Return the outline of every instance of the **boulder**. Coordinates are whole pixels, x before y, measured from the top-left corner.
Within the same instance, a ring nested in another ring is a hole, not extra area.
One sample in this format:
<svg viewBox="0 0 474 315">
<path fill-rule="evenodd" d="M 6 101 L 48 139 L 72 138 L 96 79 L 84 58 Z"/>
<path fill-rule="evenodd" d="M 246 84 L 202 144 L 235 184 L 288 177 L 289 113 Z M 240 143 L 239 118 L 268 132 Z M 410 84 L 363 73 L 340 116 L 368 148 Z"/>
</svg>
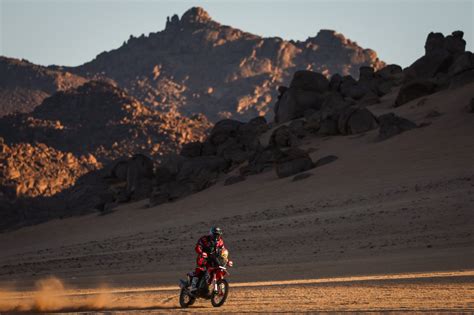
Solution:
<svg viewBox="0 0 474 315">
<path fill-rule="evenodd" d="M 394 64 L 390 64 L 379 70 L 375 73 L 375 75 L 387 81 L 395 81 L 400 80 L 403 76 L 403 72 L 402 68 L 398 65 Z"/>
<path fill-rule="evenodd" d="M 337 73 L 333 75 L 332 74 L 329 85 L 329 90 L 335 92 L 337 92 L 339 89 L 342 82 L 342 76 L 339 74 Z"/>
<path fill-rule="evenodd" d="M 465 52 L 466 42 L 463 38 L 464 33 L 461 31 L 455 31 L 450 35 L 446 36 L 445 40 L 444 41 L 444 48 L 451 54 L 456 55 Z"/>
<path fill-rule="evenodd" d="M 227 186 L 235 184 L 240 182 L 245 181 L 246 177 L 241 175 L 234 175 L 236 176 L 231 176 L 226 179 L 224 183 L 224 186 Z"/>
<path fill-rule="evenodd" d="M 369 66 L 363 66 L 359 68 L 359 81 L 373 80 L 375 78 L 374 73 L 374 68 L 373 68 Z"/>
<path fill-rule="evenodd" d="M 215 176 L 216 178 L 219 173 L 221 173 L 228 169 L 228 164 L 226 160 L 220 157 L 214 156 L 202 156 L 186 160 L 180 170 L 176 177 L 177 181 L 193 181 L 201 179 L 201 174 L 204 174 L 206 176 L 210 174 Z"/>
<path fill-rule="evenodd" d="M 440 50 L 444 50 L 444 35 L 441 33 L 430 32 L 427 37 L 427 38 L 425 42 L 425 55 L 429 55 L 435 53 Z"/>
<path fill-rule="evenodd" d="M 212 144 L 217 146 L 224 143 L 228 138 L 235 137 L 243 123 L 235 120 L 229 119 L 225 119 L 216 123 L 211 132 L 209 138 Z"/>
<path fill-rule="evenodd" d="M 303 120 L 299 119 L 300 120 L 294 120 L 288 125 L 289 131 L 290 129 L 291 134 L 295 135 L 298 139 L 304 138 L 307 134 L 307 130 L 305 126 L 306 124 L 307 123 Z"/>
<path fill-rule="evenodd" d="M 384 140 L 390 138 L 403 132 L 409 130 L 416 128 L 417 126 L 415 123 L 407 119 L 398 116 L 393 113 L 390 113 L 379 116 L 378 119 L 380 126 L 379 133 L 379 137 L 378 135 L 379 140 Z"/>
<path fill-rule="evenodd" d="M 305 112 L 309 109 L 319 110 L 322 106 L 325 100 L 325 95 L 329 88 L 329 80 L 322 74 L 306 70 L 305 70 L 295 72 L 289 88 L 279 89 L 280 95 L 274 109 L 275 113 L 275 123 L 282 123 L 298 118 L 303 117 Z"/>
<path fill-rule="evenodd" d="M 288 177 L 308 170 L 314 167 L 314 165 L 308 153 L 300 149 L 296 148 L 291 148 L 287 150 L 279 152 L 276 158 L 275 168 L 277 176 L 280 178 Z"/>
<path fill-rule="evenodd" d="M 332 118 L 337 119 L 337 117 L 343 110 L 352 105 L 352 103 L 348 101 L 344 100 L 343 96 L 339 93 L 330 93 L 326 98 L 323 104 L 320 112 L 321 114 L 321 119 L 324 120 L 324 119 L 334 117 Z"/>
<path fill-rule="evenodd" d="M 315 111 L 313 112 L 308 112 L 305 116 L 306 124 L 305 122 L 304 127 L 308 132 L 312 133 L 315 133 L 320 129 L 321 125 L 321 112 L 317 112 Z"/>
<path fill-rule="evenodd" d="M 123 160 L 116 162 L 116 164 L 111 168 L 110 175 L 112 178 L 125 181 L 127 178 L 128 161 L 126 160 Z"/>
<path fill-rule="evenodd" d="M 274 163 L 274 149 L 270 147 L 258 150 L 249 160 L 248 164 L 244 166 L 239 169 L 240 174 L 244 176 L 252 175 L 261 173 L 267 170 L 271 169 Z"/>
<path fill-rule="evenodd" d="M 474 69 L 469 69 L 451 77 L 449 85 L 449 88 L 452 89 L 457 88 L 470 83 L 474 82 Z"/>
<path fill-rule="evenodd" d="M 378 124 L 376 118 L 368 109 L 362 108 L 351 108 L 346 110 L 345 114 L 339 117 L 338 127 L 340 134 L 357 134 L 369 131 L 377 128 Z"/>
<path fill-rule="evenodd" d="M 133 200 L 138 200 L 149 197 L 151 193 L 152 189 L 153 167 L 153 161 L 149 158 L 144 155 L 140 154 L 136 154 L 128 161 L 127 174 L 127 184 L 126 188 L 127 192 Z"/>
<path fill-rule="evenodd" d="M 325 76 L 320 73 L 315 72 L 307 70 L 300 70 L 296 71 L 290 84 L 290 88 L 300 89 L 307 91 L 314 91 L 319 93 L 323 93 L 327 91 L 329 87 L 329 82 Z"/>
<path fill-rule="evenodd" d="M 180 155 L 186 157 L 196 157 L 201 155 L 202 154 L 203 144 L 200 142 L 191 142 L 184 144 L 181 150 Z"/>
<path fill-rule="evenodd" d="M 450 67 L 448 72 L 451 77 L 459 74 L 465 71 L 469 70 L 474 69 L 474 55 L 470 52 L 469 51 L 459 55 L 454 61 L 452 65 Z"/>
<path fill-rule="evenodd" d="M 281 123 L 289 121 L 297 117 L 296 112 L 297 108 L 296 95 L 296 91 L 293 89 L 289 89 L 282 95 L 280 99 L 276 102 L 274 110 L 275 114 L 275 119 L 274 117 L 276 123 Z"/>
<path fill-rule="evenodd" d="M 262 134 L 268 130 L 269 128 L 267 121 L 264 116 L 259 116 L 250 120 L 248 123 L 241 126 L 240 130 L 243 131 L 248 131 L 258 135 Z"/>
<path fill-rule="evenodd" d="M 339 92 L 344 96 L 350 96 L 352 88 L 357 85 L 357 81 L 351 76 L 349 75 L 343 77 L 341 82 Z"/>
<path fill-rule="evenodd" d="M 230 164 L 239 164 L 243 162 L 248 158 L 248 154 L 244 146 L 238 142 L 236 138 L 229 138 L 217 148 L 217 156 L 221 157 Z"/>
<path fill-rule="evenodd" d="M 395 101 L 395 107 L 400 106 L 410 101 L 418 98 L 423 96 L 431 94 L 435 92 L 437 87 L 435 83 L 431 80 L 414 80 L 416 81 L 409 82 L 403 85 L 400 90 L 398 95 Z"/>
<path fill-rule="evenodd" d="M 338 133 L 338 121 L 335 119 L 331 117 L 332 118 L 327 117 L 329 118 L 323 119 L 322 118 L 321 123 L 320 128 L 318 132 L 318 134 L 323 135 L 337 135 Z"/>
<path fill-rule="evenodd" d="M 168 168 L 164 166 L 161 165 L 156 168 L 154 176 L 154 184 L 155 186 L 159 186 L 165 183 L 171 182 L 175 180 L 176 179 L 177 171 L 176 173 L 172 173 L 172 171 Z"/>
<path fill-rule="evenodd" d="M 270 138 L 269 145 L 273 147 L 288 147 L 297 145 L 299 143 L 298 139 L 296 135 L 292 133 L 291 129 L 287 126 L 283 125 L 274 130 Z"/>
</svg>

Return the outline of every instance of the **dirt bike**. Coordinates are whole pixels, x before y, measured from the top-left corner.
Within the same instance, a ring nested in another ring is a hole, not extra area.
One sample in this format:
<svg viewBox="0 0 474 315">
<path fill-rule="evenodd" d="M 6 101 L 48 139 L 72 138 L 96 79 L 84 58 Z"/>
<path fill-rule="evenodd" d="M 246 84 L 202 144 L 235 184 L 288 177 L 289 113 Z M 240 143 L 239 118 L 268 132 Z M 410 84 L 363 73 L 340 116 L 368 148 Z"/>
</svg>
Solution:
<svg viewBox="0 0 474 315">
<path fill-rule="evenodd" d="M 230 274 L 226 268 L 232 266 L 232 262 L 224 262 L 212 255 L 210 255 L 208 259 L 206 272 L 199 280 L 197 286 L 197 290 L 192 292 L 189 291 L 193 276 L 192 272 L 187 274 L 187 280 L 180 280 L 180 288 L 181 288 L 179 300 L 181 308 L 186 308 L 194 304 L 197 298 L 210 299 L 213 307 L 219 307 L 223 305 L 227 298 L 229 291 L 229 284 L 224 278 Z"/>
</svg>

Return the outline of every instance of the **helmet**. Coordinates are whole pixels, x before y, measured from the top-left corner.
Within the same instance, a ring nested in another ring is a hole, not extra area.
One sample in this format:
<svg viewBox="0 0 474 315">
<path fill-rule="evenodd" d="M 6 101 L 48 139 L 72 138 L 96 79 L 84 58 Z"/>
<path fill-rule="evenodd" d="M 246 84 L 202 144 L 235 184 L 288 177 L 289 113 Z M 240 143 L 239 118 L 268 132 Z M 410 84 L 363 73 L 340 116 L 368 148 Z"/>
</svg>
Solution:
<svg viewBox="0 0 474 315">
<path fill-rule="evenodd" d="M 217 227 L 211 227 L 210 231 L 210 235 L 216 240 L 218 240 L 221 236 L 223 233 L 221 228 Z"/>
</svg>

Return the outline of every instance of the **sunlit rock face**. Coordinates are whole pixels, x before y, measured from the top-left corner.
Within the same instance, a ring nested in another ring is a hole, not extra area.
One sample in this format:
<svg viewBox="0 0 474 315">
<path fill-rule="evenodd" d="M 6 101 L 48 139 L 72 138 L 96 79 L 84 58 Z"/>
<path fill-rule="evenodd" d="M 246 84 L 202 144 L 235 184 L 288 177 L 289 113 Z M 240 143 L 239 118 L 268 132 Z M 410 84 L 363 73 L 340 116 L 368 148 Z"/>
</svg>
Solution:
<svg viewBox="0 0 474 315">
<path fill-rule="evenodd" d="M 147 106 L 165 109 L 174 108 L 185 115 L 196 113 L 202 113 L 214 121 L 224 118 L 247 120 L 258 115 L 271 116 L 271 107 L 276 99 L 278 85 L 288 83 L 295 70 L 306 69 L 320 72 L 327 76 L 337 73 L 357 77 L 361 66 L 372 66 L 377 70 L 384 65 L 373 50 L 361 48 L 354 42 L 331 30 L 322 30 L 305 41 L 287 41 L 280 38 L 265 38 L 215 22 L 203 8 L 192 8 L 183 14 L 181 18 L 175 15 L 167 19 L 165 30 L 145 36 L 132 37 L 117 49 L 99 54 L 94 60 L 76 68 L 67 68 L 67 70 L 85 77 L 106 77 L 112 79 Z"/>
<path fill-rule="evenodd" d="M 30 112 L 46 98 L 56 92 L 79 86 L 86 82 L 86 79 L 68 72 L 50 69 L 33 64 L 25 60 L 21 60 L 10 58 L 0 56 L 0 117 L 17 112 Z"/>
<path fill-rule="evenodd" d="M 78 156 L 92 154 L 101 162 L 106 162 L 140 153 L 157 158 L 163 155 L 178 151 L 182 144 L 193 141 L 203 140 L 211 124 L 201 115 L 196 115 L 192 117 L 184 117 L 175 111 L 171 110 L 164 113 L 153 108 L 148 108 L 135 98 L 130 96 L 123 90 L 109 83 L 100 81 L 91 81 L 77 88 L 57 93 L 47 99 L 31 113 L 5 117 L 0 120 L 0 134 L 4 139 L 6 143 L 42 143 L 65 152 L 70 152 Z"/>
</svg>

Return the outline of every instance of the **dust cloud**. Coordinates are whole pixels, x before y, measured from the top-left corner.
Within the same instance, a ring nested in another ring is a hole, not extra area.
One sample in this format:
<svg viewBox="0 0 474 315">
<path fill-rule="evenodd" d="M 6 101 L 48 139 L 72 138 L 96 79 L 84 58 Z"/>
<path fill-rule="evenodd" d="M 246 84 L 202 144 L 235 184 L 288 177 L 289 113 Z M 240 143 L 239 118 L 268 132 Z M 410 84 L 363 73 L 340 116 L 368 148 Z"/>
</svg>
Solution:
<svg viewBox="0 0 474 315">
<path fill-rule="evenodd" d="M 108 309 L 120 310 L 121 309 L 161 309 L 170 307 L 141 298 L 121 300 L 120 295 L 108 292 L 109 290 L 105 285 L 93 290 L 93 293 L 82 292 L 70 288 L 66 288 L 63 281 L 55 277 L 49 277 L 44 279 L 38 280 L 35 284 L 35 290 L 28 292 L 12 290 L 0 290 L 0 312 L 43 312 L 66 311 L 96 311 Z"/>
</svg>

